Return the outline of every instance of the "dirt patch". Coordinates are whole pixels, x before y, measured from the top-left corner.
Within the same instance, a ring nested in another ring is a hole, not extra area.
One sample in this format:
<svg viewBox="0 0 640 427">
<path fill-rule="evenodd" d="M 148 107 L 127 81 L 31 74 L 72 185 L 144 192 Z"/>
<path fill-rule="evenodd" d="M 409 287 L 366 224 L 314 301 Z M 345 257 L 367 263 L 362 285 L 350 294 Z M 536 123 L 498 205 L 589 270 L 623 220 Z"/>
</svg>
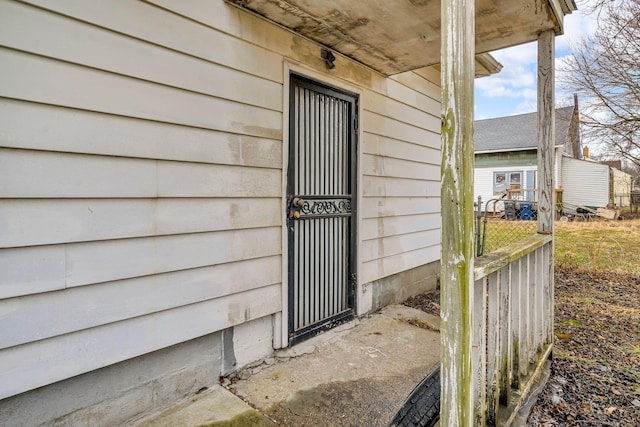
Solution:
<svg viewBox="0 0 640 427">
<path fill-rule="evenodd" d="M 552 367 L 551 378 L 539 396 L 532 410 L 527 425 L 534 426 L 640 426 L 640 274 L 599 274 L 562 269 L 556 271 L 555 299 L 555 329 L 556 337 Z"/>
<path fill-rule="evenodd" d="M 417 295 L 410 298 L 405 301 L 403 305 L 413 308 L 418 309 L 435 316 L 440 317 L 440 294 L 439 290 L 435 290 L 430 292 Z"/>
</svg>

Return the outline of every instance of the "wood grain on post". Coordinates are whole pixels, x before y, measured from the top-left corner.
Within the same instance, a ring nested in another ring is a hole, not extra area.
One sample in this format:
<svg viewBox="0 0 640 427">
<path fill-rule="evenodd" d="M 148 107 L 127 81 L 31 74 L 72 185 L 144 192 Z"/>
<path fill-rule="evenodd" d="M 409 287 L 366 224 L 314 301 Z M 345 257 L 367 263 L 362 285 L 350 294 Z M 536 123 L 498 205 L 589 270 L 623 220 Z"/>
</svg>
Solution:
<svg viewBox="0 0 640 427">
<path fill-rule="evenodd" d="M 555 148 L 555 36 L 554 30 L 547 30 L 539 35 L 538 42 L 538 165 L 539 184 L 538 211 L 538 233 L 553 234 L 554 230 L 555 210 L 554 172 Z M 545 262 L 541 262 L 544 276 L 543 283 L 543 301 L 541 309 L 545 318 L 545 323 L 543 333 L 545 344 L 553 342 L 554 314 L 553 310 L 554 292 L 554 243 L 552 239 L 549 249 L 545 253 Z"/>
<path fill-rule="evenodd" d="M 551 234 L 553 230 L 555 208 L 554 203 L 554 170 L 555 148 L 555 98 L 554 81 L 555 77 L 554 66 L 555 34 L 553 30 L 547 30 L 539 35 L 538 44 L 538 64 L 537 115 L 538 137 L 537 164 L 538 172 L 538 233 Z"/>
<path fill-rule="evenodd" d="M 441 193 L 442 215 L 441 306 L 443 319 L 441 331 L 441 384 L 441 424 L 448 426 L 473 426 L 472 329 L 474 271 L 473 230 L 473 179 L 474 157 L 473 130 L 473 92 L 475 37 L 474 0 L 443 0 L 441 8 L 442 36 L 442 164 L 442 189 Z"/>
</svg>

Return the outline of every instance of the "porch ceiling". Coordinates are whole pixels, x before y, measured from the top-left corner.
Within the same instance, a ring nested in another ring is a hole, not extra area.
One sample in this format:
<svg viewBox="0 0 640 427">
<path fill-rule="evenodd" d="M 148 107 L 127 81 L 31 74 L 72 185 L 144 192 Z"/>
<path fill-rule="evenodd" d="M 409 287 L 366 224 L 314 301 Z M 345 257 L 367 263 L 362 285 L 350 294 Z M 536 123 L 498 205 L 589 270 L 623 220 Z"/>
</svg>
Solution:
<svg viewBox="0 0 640 427">
<path fill-rule="evenodd" d="M 440 59 L 440 0 L 433 0 L 225 0 L 250 10 L 371 67 L 384 74 L 389 75 L 437 64 Z M 576 9 L 574 0 L 476 0 L 476 53 L 483 53 L 536 40 L 540 32 L 554 28 L 557 34 L 562 33 L 562 17 Z"/>
</svg>

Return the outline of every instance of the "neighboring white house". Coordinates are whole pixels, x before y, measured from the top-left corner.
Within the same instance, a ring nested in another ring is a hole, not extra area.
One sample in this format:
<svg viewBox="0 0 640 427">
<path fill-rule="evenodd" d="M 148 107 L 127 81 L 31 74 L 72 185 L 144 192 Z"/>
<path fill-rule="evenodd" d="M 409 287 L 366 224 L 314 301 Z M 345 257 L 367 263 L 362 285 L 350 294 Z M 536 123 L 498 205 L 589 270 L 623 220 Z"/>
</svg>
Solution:
<svg viewBox="0 0 640 427">
<path fill-rule="evenodd" d="M 507 193 L 509 197 L 530 201 L 536 201 L 537 178 L 537 113 L 528 113 L 519 115 L 475 121 L 475 156 L 474 189 L 475 197 L 481 196 L 483 205 L 493 199 L 498 199 Z M 575 106 L 556 109 L 555 181 L 556 190 L 562 190 L 562 201 L 566 203 L 569 212 L 575 213 L 575 206 L 605 207 L 611 202 L 612 192 L 612 173 L 608 165 L 596 162 L 583 156 L 579 131 L 579 112 L 576 98 Z M 502 209 L 502 203 L 498 202 L 495 209 Z M 493 202 L 488 208 L 493 210 Z"/>
<path fill-rule="evenodd" d="M 611 166 L 613 184 L 612 201 L 616 206 L 622 207 L 626 207 L 630 206 L 630 197 L 633 181 L 633 177 L 632 175 L 617 168 Z"/>
<path fill-rule="evenodd" d="M 630 195 L 633 188 L 633 175 L 623 171 L 622 168 L 622 161 L 618 160 L 613 161 L 604 161 L 600 162 L 610 166 L 611 170 L 613 184 L 611 198 L 612 196 L 612 203 L 619 207 L 629 207 L 631 203 Z"/>
<path fill-rule="evenodd" d="M 513 197 L 530 201 L 535 200 L 535 190 L 537 186 L 537 112 L 512 116 L 475 121 L 475 156 L 474 189 L 475 197 L 481 196 L 483 205 L 491 199 L 500 198 L 508 189 Z M 580 151 L 577 127 L 577 107 L 556 108 L 555 117 L 556 140 L 555 149 L 555 176 L 556 188 L 562 188 L 562 157 L 567 155 L 574 156 L 579 155 Z"/>
</svg>

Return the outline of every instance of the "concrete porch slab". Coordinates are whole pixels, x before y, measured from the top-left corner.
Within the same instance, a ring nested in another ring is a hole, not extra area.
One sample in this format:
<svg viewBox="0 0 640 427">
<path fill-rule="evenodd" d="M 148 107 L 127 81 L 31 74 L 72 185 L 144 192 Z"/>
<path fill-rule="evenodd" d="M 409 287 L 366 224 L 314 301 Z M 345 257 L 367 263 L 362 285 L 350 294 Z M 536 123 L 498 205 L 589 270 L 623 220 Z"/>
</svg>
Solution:
<svg viewBox="0 0 640 427">
<path fill-rule="evenodd" d="M 168 427 L 225 426 L 229 425 L 240 426 L 270 427 L 274 424 L 238 397 L 222 386 L 216 385 L 210 389 L 163 411 L 146 418 L 134 424 L 137 427 Z"/>
<path fill-rule="evenodd" d="M 357 319 L 290 348 L 277 351 L 273 358 L 239 373 L 237 382 L 227 386 L 238 395 L 233 397 L 245 405 L 240 399 L 244 400 L 277 425 L 292 426 L 387 426 L 415 386 L 439 365 L 440 351 L 439 319 L 424 312 L 400 305 L 391 305 L 365 318 Z M 214 422 L 195 418 L 191 414 L 201 413 L 205 416 L 218 410 L 219 401 L 212 397 L 189 402 L 164 412 L 162 423 L 140 425 L 158 427 L 167 425 L 196 426 L 202 425 L 231 426 L 251 425 L 231 421 L 242 409 L 246 411 L 249 406 L 243 406 L 227 416 L 226 422 L 222 422 L 219 414 Z M 214 394 L 231 391 L 215 389 L 207 393 Z"/>
</svg>

